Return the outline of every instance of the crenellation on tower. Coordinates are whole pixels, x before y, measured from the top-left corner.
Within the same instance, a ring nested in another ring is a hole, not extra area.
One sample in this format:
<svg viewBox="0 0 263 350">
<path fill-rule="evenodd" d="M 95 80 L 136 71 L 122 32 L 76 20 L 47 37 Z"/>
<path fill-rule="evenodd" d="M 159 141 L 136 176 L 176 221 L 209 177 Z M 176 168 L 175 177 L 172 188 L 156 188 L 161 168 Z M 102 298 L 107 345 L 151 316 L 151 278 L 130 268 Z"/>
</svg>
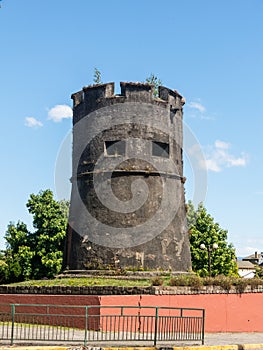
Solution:
<svg viewBox="0 0 263 350">
<path fill-rule="evenodd" d="M 79 104 L 83 102 L 84 98 L 83 90 L 81 90 L 77 92 L 72 94 L 71 97 L 71 98 L 73 101 L 73 108 L 77 107 Z"/>
<path fill-rule="evenodd" d="M 112 82 L 110 83 L 103 84 L 99 84 L 88 86 L 83 88 L 84 100 L 85 108 L 84 106 L 85 112 L 85 114 L 97 108 L 101 101 L 103 101 L 114 96 L 114 83 Z"/>
<path fill-rule="evenodd" d="M 171 109 L 182 109 L 183 105 L 185 104 L 185 100 L 182 95 L 179 94 L 176 90 L 172 90 L 168 88 L 163 86 L 159 86 L 159 98 L 165 101 L 169 104 Z"/>
<path fill-rule="evenodd" d="M 143 102 L 148 103 L 153 101 L 153 85 L 146 83 L 122 82 L 120 83 L 121 89 L 121 95 L 125 97 L 128 100 L 126 101 Z"/>
<path fill-rule="evenodd" d="M 174 113 L 184 105 L 185 99 L 176 90 L 172 90 L 163 86 L 159 86 L 159 96 L 155 97 L 153 93 L 154 87 L 152 84 L 135 82 L 120 82 L 121 91 L 120 95 L 114 93 L 114 82 L 109 83 L 90 85 L 85 87 L 81 90 L 71 95 L 73 102 L 73 108 L 79 107 L 79 104 L 84 103 L 84 108 L 85 113 L 111 104 L 127 101 L 128 102 L 136 102 L 151 103 L 165 106 L 170 108 Z"/>
<path fill-rule="evenodd" d="M 100 99 L 111 97 L 114 95 L 114 82 L 110 82 L 112 83 L 98 84 L 92 85 L 84 87 L 83 86 L 84 98 L 85 103 L 89 104 L 92 103 L 97 100 Z"/>
</svg>

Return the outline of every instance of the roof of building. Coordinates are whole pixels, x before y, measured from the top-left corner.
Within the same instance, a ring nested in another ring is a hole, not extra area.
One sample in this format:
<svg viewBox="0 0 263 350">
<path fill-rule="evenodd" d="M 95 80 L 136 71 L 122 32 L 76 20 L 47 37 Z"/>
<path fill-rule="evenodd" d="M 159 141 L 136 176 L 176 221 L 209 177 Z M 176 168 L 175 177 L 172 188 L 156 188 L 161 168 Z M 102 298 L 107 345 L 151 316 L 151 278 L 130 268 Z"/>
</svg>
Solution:
<svg viewBox="0 0 263 350">
<path fill-rule="evenodd" d="M 259 258 L 254 256 L 256 255 L 254 254 L 252 254 L 248 256 L 243 258 L 242 260 L 246 259 L 247 260 L 254 260 Z"/>
<path fill-rule="evenodd" d="M 239 269 L 255 269 L 254 263 L 253 265 L 250 261 L 238 260 L 237 259 L 237 264 Z"/>
<path fill-rule="evenodd" d="M 255 253 L 243 258 L 242 260 L 253 260 L 255 261 L 263 259 L 263 252 L 258 252 L 256 251 Z"/>
</svg>

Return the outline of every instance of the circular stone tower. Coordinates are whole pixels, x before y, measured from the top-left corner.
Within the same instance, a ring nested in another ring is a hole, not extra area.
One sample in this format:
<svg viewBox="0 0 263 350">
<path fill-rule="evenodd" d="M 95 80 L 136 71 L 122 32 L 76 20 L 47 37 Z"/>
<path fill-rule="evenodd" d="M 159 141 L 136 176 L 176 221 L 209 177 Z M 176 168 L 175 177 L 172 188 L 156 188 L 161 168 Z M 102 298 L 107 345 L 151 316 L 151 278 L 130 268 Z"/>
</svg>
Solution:
<svg viewBox="0 0 263 350">
<path fill-rule="evenodd" d="M 114 94 L 114 83 L 101 84 L 89 86 L 71 96 L 74 102 L 73 115 L 73 167 L 69 225 L 67 235 L 64 267 L 73 270 L 81 270 L 123 268 L 131 268 L 185 272 L 191 270 L 191 263 L 185 205 L 182 151 L 182 108 L 185 100 L 178 92 L 161 86 L 158 97 L 154 97 L 152 84 L 121 82 L 121 94 Z"/>
</svg>

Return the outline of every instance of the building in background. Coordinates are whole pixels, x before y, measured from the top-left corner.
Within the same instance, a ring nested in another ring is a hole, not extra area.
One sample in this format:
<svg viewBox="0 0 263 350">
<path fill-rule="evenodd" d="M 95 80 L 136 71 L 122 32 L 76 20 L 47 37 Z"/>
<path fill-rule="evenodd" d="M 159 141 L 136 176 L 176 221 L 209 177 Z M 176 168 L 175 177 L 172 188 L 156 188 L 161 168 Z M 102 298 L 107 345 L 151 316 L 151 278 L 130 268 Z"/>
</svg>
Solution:
<svg viewBox="0 0 263 350">
<path fill-rule="evenodd" d="M 255 253 L 246 257 L 241 260 L 246 261 L 248 261 L 259 266 L 263 266 L 263 252 L 258 253 L 257 250 Z"/>
<path fill-rule="evenodd" d="M 238 272 L 239 276 L 243 278 L 254 278 L 256 273 L 256 269 L 254 264 L 249 261 L 237 260 Z"/>
</svg>

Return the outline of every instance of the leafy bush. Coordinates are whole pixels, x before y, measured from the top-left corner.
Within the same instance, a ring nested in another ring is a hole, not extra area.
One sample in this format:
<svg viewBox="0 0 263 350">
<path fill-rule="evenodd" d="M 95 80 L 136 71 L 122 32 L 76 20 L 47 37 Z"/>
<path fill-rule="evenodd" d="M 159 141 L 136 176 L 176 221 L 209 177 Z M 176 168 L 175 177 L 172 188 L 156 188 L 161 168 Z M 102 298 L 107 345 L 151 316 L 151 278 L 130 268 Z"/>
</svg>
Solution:
<svg viewBox="0 0 263 350">
<path fill-rule="evenodd" d="M 164 281 L 163 280 L 163 279 L 158 276 L 154 277 L 152 279 L 152 286 L 162 286 Z"/>
<path fill-rule="evenodd" d="M 172 286 L 188 286 L 188 282 L 186 278 L 182 276 L 175 276 L 177 277 L 172 277 L 170 280 L 169 285 Z"/>
<path fill-rule="evenodd" d="M 232 277 L 221 275 L 214 277 L 208 277 L 202 278 L 198 276 L 188 276 L 184 275 L 182 276 L 177 276 L 170 279 L 169 284 L 171 286 L 186 286 L 190 287 L 194 289 L 198 289 L 204 286 L 218 286 L 225 290 L 229 292 L 232 287 L 236 288 L 237 292 L 243 293 L 247 286 L 250 286 L 252 290 L 258 287 L 258 286 L 263 285 L 263 279 L 259 278 L 248 279 L 244 279 L 239 277 Z"/>
<path fill-rule="evenodd" d="M 8 265 L 4 262 L 6 261 L 0 260 L 0 283 L 2 283 L 6 282 L 8 274 Z"/>
<path fill-rule="evenodd" d="M 224 276 L 225 275 L 220 275 L 214 278 L 214 284 L 215 286 L 219 286 L 223 289 L 227 291 L 229 291 L 231 288 L 233 284 L 233 278 Z"/>
<path fill-rule="evenodd" d="M 242 293 L 243 293 L 246 288 L 250 283 L 248 280 L 249 279 L 235 279 L 233 282 L 233 284 L 236 288 L 237 292 Z"/>
<path fill-rule="evenodd" d="M 259 278 L 263 278 L 263 267 L 262 266 L 258 266 L 257 268 L 256 266 L 256 277 Z"/>
<path fill-rule="evenodd" d="M 202 278 L 201 278 L 198 276 L 189 276 L 183 275 L 181 276 L 176 276 L 170 279 L 169 285 L 172 286 L 189 286 L 193 288 L 198 289 L 203 285 Z"/>
<path fill-rule="evenodd" d="M 249 283 L 250 281 L 250 285 L 252 290 L 262 285 L 263 285 L 263 279 L 255 277 L 256 278 L 250 279 Z"/>
</svg>

